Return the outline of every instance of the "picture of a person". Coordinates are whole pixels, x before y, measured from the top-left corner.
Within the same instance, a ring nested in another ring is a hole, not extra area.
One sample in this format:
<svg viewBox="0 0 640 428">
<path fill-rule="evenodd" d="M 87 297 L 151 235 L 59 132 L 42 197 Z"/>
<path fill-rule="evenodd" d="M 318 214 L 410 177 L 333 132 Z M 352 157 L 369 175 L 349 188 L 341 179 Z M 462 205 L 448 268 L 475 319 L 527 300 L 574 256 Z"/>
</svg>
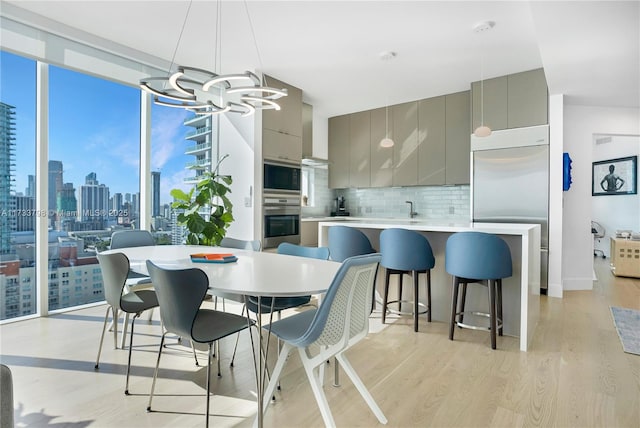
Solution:
<svg viewBox="0 0 640 428">
<path fill-rule="evenodd" d="M 615 167 L 613 164 L 609 166 L 609 174 L 605 175 L 605 176 L 600 183 L 602 189 L 607 192 L 615 192 L 621 189 L 624 185 L 625 181 L 620 177 L 614 173 Z M 606 187 L 604 186 L 606 182 Z"/>
</svg>

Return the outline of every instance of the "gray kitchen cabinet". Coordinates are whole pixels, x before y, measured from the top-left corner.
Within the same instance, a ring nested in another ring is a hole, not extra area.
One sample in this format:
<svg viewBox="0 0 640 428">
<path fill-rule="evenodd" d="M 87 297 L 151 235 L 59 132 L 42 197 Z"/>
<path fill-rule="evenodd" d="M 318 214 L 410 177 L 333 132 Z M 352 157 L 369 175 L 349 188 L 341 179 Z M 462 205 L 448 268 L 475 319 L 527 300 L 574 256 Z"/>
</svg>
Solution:
<svg viewBox="0 0 640 428">
<path fill-rule="evenodd" d="M 417 185 L 441 185 L 445 183 L 445 154 L 446 146 L 445 123 L 445 96 L 434 97 L 417 101 L 418 123 L 417 133 L 418 142 Z"/>
<path fill-rule="evenodd" d="M 300 245 L 314 247 L 318 247 L 318 225 L 319 221 L 312 221 L 306 220 L 300 222 Z"/>
<path fill-rule="evenodd" d="M 310 104 L 303 103 L 302 116 L 302 153 L 303 157 L 313 157 L 313 143 L 312 132 L 313 108 Z"/>
<path fill-rule="evenodd" d="M 350 119 L 349 115 L 343 115 L 329 118 L 328 123 L 328 147 L 329 167 L 328 169 L 329 175 L 328 179 L 329 187 L 333 189 L 338 188 L 349 188 L 350 149 L 349 145 L 350 129 Z"/>
<path fill-rule="evenodd" d="M 502 76 L 497 78 L 487 79 L 482 82 L 473 82 L 471 87 L 472 89 L 472 125 L 471 129 L 474 130 L 482 124 L 488 126 L 493 130 L 508 129 L 508 81 L 507 76 Z M 484 121 L 480 120 L 484 114 Z"/>
<path fill-rule="evenodd" d="M 350 148 L 349 165 L 349 187 L 370 187 L 370 170 L 371 122 L 371 116 L 370 111 L 364 111 L 355 113 L 349 115 L 350 122 L 349 131 L 349 144 Z"/>
<path fill-rule="evenodd" d="M 446 95 L 445 125 L 446 129 L 445 174 L 445 179 L 444 184 L 470 184 L 470 136 L 471 132 L 470 125 L 470 91 L 464 91 L 462 92 Z"/>
<path fill-rule="evenodd" d="M 266 85 L 278 89 L 287 89 L 288 95 L 277 100 L 281 108 L 280 110 L 270 109 L 266 109 L 262 111 L 263 129 L 268 129 L 285 134 L 302 137 L 302 90 L 266 75 L 265 80 Z"/>
<path fill-rule="evenodd" d="M 377 108 L 370 111 L 371 118 L 370 145 L 370 183 L 371 187 L 390 187 L 393 183 L 393 148 L 380 147 L 380 141 L 387 136 L 387 127 L 389 136 L 393 139 L 393 131 L 392 108 Z"/>
<path fill-rule="evenodd" d="M 418 122 L 418 102 L 410 102 L 392 106 L 394 107 L 390 110 L 393 112 L 393 127 L 394 131 L 393 138 L 394 142 L 393 151 L 393 157 L 394 161 L 393 170 L 393 186 L 408 186 L 417 184 L 418 158 L 418 138 L 417 134 Z"/>
<path fill-rule="evenodd" d="M 543 69 L 537 69 L 524 72 L 512 74 L 507 76 L 508 86 L 508 128 L 513 128 L 540 125 L 548 123 L 548 93 L 547 84 Z"/>
<path fill-rule="evenodd" d="M 472 82 L 472 131 L 481 125 L 482 105 L 484 106 L 484 124 L 488 126 L 493 130 L 499 130 L 539 125 L 548 123 L 548 90 L 543 68 L 490 79 L 484 80 L 484 102 L 481 104 L 481 82 Z"/>
<path fill-rule="evenodd" d="M 302 156 L 302 137 L 277 132 L 269 129 L 263 129 L 262 142 L 263 140 L 263 159 L 270 159 L 300 163 Z"/>
</svg>

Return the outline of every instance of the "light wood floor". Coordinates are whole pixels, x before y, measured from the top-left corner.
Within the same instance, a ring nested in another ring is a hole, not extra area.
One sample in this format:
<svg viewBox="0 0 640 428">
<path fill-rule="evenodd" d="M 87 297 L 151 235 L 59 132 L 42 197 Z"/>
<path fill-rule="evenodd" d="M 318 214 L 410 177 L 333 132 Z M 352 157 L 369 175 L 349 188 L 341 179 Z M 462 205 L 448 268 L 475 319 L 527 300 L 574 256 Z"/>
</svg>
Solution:
<svg viewBox="0 0 640 428">
<path fill-rule="evenodd" d="M 640 427 L 640 356 L 623 353 L 610 313 L 609 305 L 640 309 L 640 280 L 613 277 L 607 269 L 608 260 L 597 259 L 594 291 L 567 292 L 564 299 L 542 298 L 541 319 L 530 353 L 519 352 L 517 338 L 498 338 L 498 350 L 491 351 L 487 332 L 458 330 L 454 342 L 448 340 L 446 324 L 421 321 L 419 333 L 414 333 L 409 319 L 399 319 L 381 327 L 378 313 L 374 313 L 371 334 L 348 354 L 351 361 L 388 419 L 390 427 L 521 427 Z M 107 336 L 99 371 L 93 370 L 105 306 L 0 326 L 0 360 L 13 368 L 17 427 L 203 427 L 205 368 L 195 366 L 188 348 L 177 345 L 173 339 L 162 360 L 153 413 L 145 413 L 160 330 L 157 318 L 151 325 L 143 318 L 136 328 L 130 396 L 123 395 L 127 352 L 113 349 L 112 336 Z M 234 339 L 222 343 L 222 378 L 214 378 L 215 395 L 212 399 L 212 426 L 251 426 L 256 410 L 248 333 L 242 334 L 240 354 L 233 368 L 228 367 Z M 282 379 L 283 389 L 265 417 L 266 427 L 313 427 L 323 424 L 297 356 L 292 357 Z M 331 387 L 331 368 L 326 374 L 325 388 L 337 425 L 345 427 L 380 426 L 344 373 L 341 388 Z"/>
</svg>

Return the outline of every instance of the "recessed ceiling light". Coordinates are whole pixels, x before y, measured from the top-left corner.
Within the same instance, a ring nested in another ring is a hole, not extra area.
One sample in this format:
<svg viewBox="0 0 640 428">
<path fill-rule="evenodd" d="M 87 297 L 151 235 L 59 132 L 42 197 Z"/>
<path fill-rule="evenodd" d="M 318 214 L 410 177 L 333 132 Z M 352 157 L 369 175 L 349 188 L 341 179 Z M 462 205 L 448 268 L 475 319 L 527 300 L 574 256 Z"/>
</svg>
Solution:
<svg viewBox="0 0 640 428">
<path fill-rule="evenodd" d="M 384 51 L 379 54 L 380 59 L 384 61 L 388 61 L 394 59 L 397 55 L 397 53 L 392 51 Z"/>
<path fill-rule="evenodd" d="M 492 29 L 495 25 L 495 22 L 491 21 L 485 21 L 477 23 L 473 27 L 473 31 L 476 33 L 480 33 L 485 32 Z"/>
</svg>

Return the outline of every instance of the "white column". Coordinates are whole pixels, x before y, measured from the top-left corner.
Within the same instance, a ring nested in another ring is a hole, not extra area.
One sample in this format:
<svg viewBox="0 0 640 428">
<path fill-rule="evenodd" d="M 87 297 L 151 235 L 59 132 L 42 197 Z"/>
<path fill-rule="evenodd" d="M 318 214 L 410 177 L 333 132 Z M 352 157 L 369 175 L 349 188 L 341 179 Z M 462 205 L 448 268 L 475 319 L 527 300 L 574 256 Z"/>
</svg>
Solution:
<svg viewBox="0 0 640 428">
<path fill-rule="evenodd" d="M 36 219 L 36 231 L 35 235 L 36 255 L 37 313 L 41 316 L 48 316 L 48 276 L 48 230 L 49 210 L 55 210 L 57 207 L 48 207 L 48 98 L 49 90 L 48 65 L 41 62 L 36 62 L 36 172 L 36 211 L 38 215 Z"/>
</svg>

